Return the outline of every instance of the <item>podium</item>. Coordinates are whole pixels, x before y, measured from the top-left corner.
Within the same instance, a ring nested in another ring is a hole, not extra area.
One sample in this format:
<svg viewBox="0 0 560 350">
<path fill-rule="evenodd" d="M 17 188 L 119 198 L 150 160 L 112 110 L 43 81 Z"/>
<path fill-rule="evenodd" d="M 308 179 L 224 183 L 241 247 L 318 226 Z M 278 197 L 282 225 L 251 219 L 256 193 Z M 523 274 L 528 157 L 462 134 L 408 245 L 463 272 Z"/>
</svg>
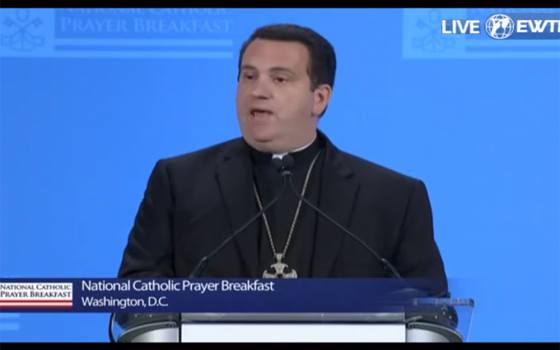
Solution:
<svg viewBox="0 0 560 350">
<path fill-rule="evenodd" d="M 341 312 L 329 313 L 313 312 L 299 313 L 295 312 L 269 313 L 193 313 L 171 314 L 125 314 L 113 315 L 111 325 L 118 342 L 174 342 L 222 342 L 226 343 L 237 342 L 327 342 L 406 342 L 419 343 L 430 342 L 455 343 L 468 341 L 474 307 L 474 301 L 470 299 L 412 299 L 408 305 L 402 305 L 387 312 Z"/>
</svg>

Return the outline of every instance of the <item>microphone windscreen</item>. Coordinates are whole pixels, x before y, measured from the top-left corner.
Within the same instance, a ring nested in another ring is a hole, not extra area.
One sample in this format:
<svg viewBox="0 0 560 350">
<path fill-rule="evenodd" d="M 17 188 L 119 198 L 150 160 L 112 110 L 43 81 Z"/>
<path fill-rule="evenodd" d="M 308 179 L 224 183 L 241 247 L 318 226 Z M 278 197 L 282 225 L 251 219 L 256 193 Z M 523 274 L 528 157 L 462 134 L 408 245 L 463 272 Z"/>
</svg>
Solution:
<svg viewBox="0 0 560 350">
<path fill-rule="evenodd" d="M 295 164 L 294 158 L 289 154 L 288 154 L 284 156 L 282 160 L 285 169 L 291 169 Z"/>
<path fill-rule="evenodd" d="M 278 171 L 282 171 L 284 167 L 284 162 L 279 158 L 273 158 L 272 161 L 274 165 L 277 170 Z"/>
</svg>

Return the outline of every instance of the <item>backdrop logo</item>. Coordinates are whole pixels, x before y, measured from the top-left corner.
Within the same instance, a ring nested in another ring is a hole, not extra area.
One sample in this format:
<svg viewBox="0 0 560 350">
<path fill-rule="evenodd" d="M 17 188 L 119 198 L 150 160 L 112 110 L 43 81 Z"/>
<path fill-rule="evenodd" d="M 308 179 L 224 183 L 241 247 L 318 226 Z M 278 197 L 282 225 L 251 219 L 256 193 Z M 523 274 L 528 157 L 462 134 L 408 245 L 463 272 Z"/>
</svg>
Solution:
<svg viewBox="0 0 560 350">
<path fill-rule="evenodd" d="M 536 40 L 541 39 L 560 39 L 560 14 L 494 14 L 487 18 L 483 25 L 485 33 L 492 38 L 500 40 L 507 39 L 513 40 L 518 39 L 531 39 Z M 449 34 L 460 34 L 477 35 L 481 34 L 481 20 L 475 19 L 459 19 L 445 20 L 441 20 L 441 33 L 446 35 Z"/>
<path fill-rule="evenodd" d="M 44 44 L 44 38 L 39 35 L 35 35 L 34 31 L 42 25 L 40 18 L 36 17 L 30 17 L 31 11 L 27 9 L 21 9 L 15 11 L 12 16 L 5 17 L 2 23 L 3 24 L 2 33 L 9 33 L 1 35 L 1 45 L 9 48 L 15 51 L 25 51 L 32 50 Z"/>
<path fill-rule="evenodd" d="M 405 9 L 403 19 L 403 58 L 412 59 L 465 59 L 469 58 L 476 59 L 511 59 L 515 58 L 522 59 L 549 58 L 560 59 L 560 10 L 554 9 Z"/>
<path fill-rule="evenodd" d="M 234 29 L 233 9 L 195 9 L 191 8 L 167 9 L 130 8 L 121 9 L 0 9 L 1 39 L 0 56 L 11 57 L 136 58 L 183 58 L 220 59 L 233 57 L 233 42 L 232 37 Z"/>
</svg>

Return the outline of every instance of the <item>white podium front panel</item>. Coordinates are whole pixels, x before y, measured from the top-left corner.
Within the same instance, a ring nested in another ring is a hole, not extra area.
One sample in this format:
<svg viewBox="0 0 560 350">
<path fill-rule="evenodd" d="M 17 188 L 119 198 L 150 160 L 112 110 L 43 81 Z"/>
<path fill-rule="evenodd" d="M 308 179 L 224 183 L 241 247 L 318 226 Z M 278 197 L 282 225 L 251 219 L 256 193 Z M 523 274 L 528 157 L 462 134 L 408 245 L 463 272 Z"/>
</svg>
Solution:
<svg viewBox="0 0 560 350">
<path fill-rule="evenodd" d="M 182 342 L 304 342 L 406 342 L 406 327 L 402 325 L 357 324 L 257 324 L 182 324 Z"/>
</svg>

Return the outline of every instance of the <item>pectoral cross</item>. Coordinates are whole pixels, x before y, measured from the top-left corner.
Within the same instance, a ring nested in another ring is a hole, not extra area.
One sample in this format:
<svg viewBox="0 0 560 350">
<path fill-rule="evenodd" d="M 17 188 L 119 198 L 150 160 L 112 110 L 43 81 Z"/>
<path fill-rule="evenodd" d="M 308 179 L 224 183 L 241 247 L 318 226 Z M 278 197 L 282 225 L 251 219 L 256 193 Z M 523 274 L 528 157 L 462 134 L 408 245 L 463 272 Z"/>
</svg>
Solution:
<svg viewBox="0 0 560 350">
<path fill-rule="evenodd" d="M 282 262 L 283 258 L 283 254 L 276 254 L 275 259 L 276 257 L 276 263 L 272 264 L 269 269 L 264 271 L 263 278 L 298 278 L 296 271 L 292 269 L 286 264 Z"/>
</svg>

